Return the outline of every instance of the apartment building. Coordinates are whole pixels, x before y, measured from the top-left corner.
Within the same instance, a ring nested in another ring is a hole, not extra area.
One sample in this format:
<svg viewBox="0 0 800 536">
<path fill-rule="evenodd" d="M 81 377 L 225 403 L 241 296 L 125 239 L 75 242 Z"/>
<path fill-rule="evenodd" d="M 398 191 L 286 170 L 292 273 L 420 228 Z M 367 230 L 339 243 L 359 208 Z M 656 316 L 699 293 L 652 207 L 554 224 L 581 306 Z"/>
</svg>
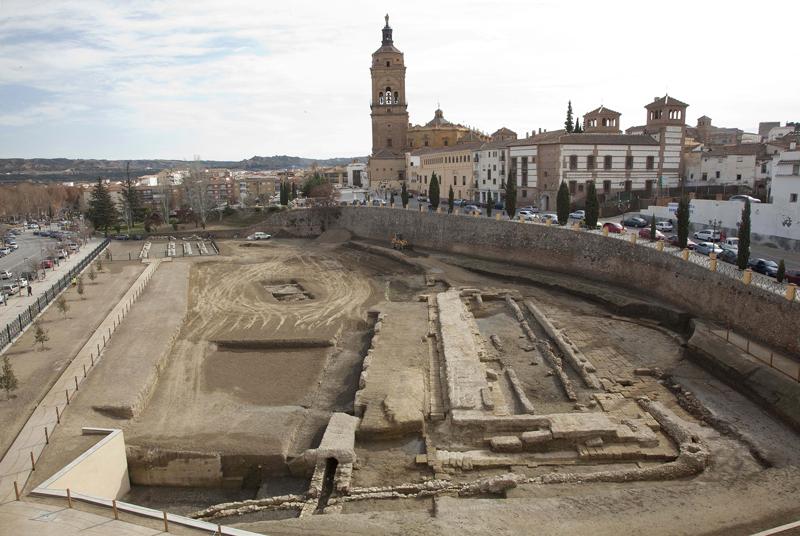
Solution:
<svg viewBox="0 0 800 536">
<path fill-rule="evenodd" d="M 475 181 L 473 160 L 475 152 L 482 146 L 483 142 L 468 142 L 449 147 L 435 148 L 422 148 L 411 152 L 407 157 L 409 168 L 416 167 L 416 181 L 410 184 L 414 186 L 413 193 L 424 193 L 428 191 L 431 176 L 434 172 L 439 179 L 441 199 L 446 199 L 451 185 L 456 199 L 475 200 L 478 195 L 478 189 Z M 410 162 L 419 162 L 418 166 L 411 166 Z"/>
</svg>

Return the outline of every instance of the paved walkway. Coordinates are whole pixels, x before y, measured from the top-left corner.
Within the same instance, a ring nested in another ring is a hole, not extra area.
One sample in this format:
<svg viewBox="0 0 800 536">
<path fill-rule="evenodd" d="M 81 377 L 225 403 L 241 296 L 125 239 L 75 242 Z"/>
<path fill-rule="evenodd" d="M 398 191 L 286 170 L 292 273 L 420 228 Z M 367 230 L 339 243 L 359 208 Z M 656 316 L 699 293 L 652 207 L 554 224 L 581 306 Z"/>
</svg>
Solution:
<svg viewBox="0 0 800 536">
<path fill-rule="evenodd" d="M 16 481 L 21 492 L 30 475 L 32 467 L 32 459 L 38 459 L 46 445 L 47 436 L 59 421 L 59 415 L 65 411 L 69 401 L 77 394 L 81 384 L 92 367 L 103 356 L 100 351 L 143 290 L 162 261 L 158 259 L 150 262 L 131 287 L 88 340 L 36 408 L 0 462 L 0 504 L 15 500 L 14 483 Z"/>
<path fill-rule="evenodd" d="M 74 535 L 119 536 L 147 536 L 165 534 L 162 530 L 155 529 L 123 521 L 119 521 L 91 513 L 69 508 L 40 503 L 26 502 L 10 502 L 0 506 L 0 535 L 70 536 Z"/>
<path fill-rule="evenodd" d="M 77 252 L 69 256 L 68 259 L 60 261 L 58 267 L 46 271 L 46 279 L 42 281 L 37 281 L 32 284 L 32 296 L 27 296 L 27 291 L 23 289 L 20 293 L 9 298 L 8 306 L 0 305 L 0 329 L 17 318 L 22 313 L 50 288 L 58 279 L 68 273 L 70 269 L 78 265 L 81 260 L 92 252 L 96 247 L 102 243 L 101 239 L 93 238 Z"/>
</svg>

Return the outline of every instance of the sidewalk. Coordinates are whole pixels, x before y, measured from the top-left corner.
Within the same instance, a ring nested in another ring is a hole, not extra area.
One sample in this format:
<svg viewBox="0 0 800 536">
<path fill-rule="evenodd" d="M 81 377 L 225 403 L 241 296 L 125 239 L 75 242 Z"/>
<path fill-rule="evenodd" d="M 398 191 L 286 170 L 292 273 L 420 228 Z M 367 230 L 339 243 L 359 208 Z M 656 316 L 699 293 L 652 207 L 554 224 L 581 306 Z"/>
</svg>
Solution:
<svg viewBox="0 0 800 536">
<path fill-rule="evenodd" d="M 50 269 L 46 271 L 46 278 L 42 281 L 38 281 L 31 283 L 32 291 L 32 296 L 27 296 L 27 290 L 23 289 L 17 294 L 9 298 L 7 306 L 0 305 L 0 329 L 4 328 L 6 325 L 16 319 L 21 314 L 41 296 L 61 277 L 69 272 L 70 268 L 78 265 L 82 259 L 91 253 L 103 240 L 96 238 L 92 238 L 77 252 L 69 256 L 69 258 L 60 262 L 58 267 L 54 270 Z"/>
<path fill-rule="evenodd" d="M 28 479 L 32 468 L 32 461 L 38 458 L 48 442 L 48 435 L 60 421 L 60 415 L 65 410 L 70 401 L 78 392 L 81 384 L 93 367 L 102 357 L 102 350 L 132 305 L 139 296 L 162 261 L 160 259 L 151 262 L 88 340 L 52 387 L 40 402 L 0 462 L 0 503 L 15 500 L 14 482 L 17 482 L 20 494 Z"/>
</svg>

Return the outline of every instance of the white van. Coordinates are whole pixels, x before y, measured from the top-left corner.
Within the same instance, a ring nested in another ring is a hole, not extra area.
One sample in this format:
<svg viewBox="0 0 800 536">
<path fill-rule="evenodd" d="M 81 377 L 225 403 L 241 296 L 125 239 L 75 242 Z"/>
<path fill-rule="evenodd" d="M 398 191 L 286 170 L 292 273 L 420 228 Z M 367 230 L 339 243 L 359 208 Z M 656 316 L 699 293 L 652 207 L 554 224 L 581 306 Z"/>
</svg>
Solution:
<svg viewBox="0 0 800 536">
<path fill-rule="evenodd" d="M 726 239 L 719 245 L 724 249 L 738 251 L 739 239 L 736 237 L 731 237 Z"/>
<path fill-rule="evenodd" d="M 247 235 L 247 240 L 267 240 L 271 238 L 271 235 L 267 233 L 263 232 L 256 232 L 248 236 Z"/>
</svg>

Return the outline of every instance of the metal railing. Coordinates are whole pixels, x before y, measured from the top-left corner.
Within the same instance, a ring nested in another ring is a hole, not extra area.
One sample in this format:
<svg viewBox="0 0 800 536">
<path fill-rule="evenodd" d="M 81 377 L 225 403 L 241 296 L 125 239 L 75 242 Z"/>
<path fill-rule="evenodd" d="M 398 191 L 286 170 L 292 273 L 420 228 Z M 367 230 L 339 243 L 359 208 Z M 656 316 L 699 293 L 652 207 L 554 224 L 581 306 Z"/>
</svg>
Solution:
<svg viewBox="0 0 800 536">
<path fill-rule="evenodd" d="M 736 347 L 761 362 L 767 365 L 796 382 L 800 382 L 800 364 L 795 360 L 774 351 L 747 338 L 737 334 L 727 327 L 726 329 L 710 329 L 711 333 Z"/>
<path fill-rule="evenodd" d="M 66 288 L 70 285 L 72 278 L 81 272 L 87 266 L 105 249 L 111 240 L 105 239 L 76 265 L 60 278 L 40 296 L 36 300 L 36 301 L 0 330 L 0 349 L 4 348 L 14 340 L 14 338 L 22 332 L 26 326 L 33 322 L 36 318 L 45 308 L 50 303 Z"/>
</svg>

